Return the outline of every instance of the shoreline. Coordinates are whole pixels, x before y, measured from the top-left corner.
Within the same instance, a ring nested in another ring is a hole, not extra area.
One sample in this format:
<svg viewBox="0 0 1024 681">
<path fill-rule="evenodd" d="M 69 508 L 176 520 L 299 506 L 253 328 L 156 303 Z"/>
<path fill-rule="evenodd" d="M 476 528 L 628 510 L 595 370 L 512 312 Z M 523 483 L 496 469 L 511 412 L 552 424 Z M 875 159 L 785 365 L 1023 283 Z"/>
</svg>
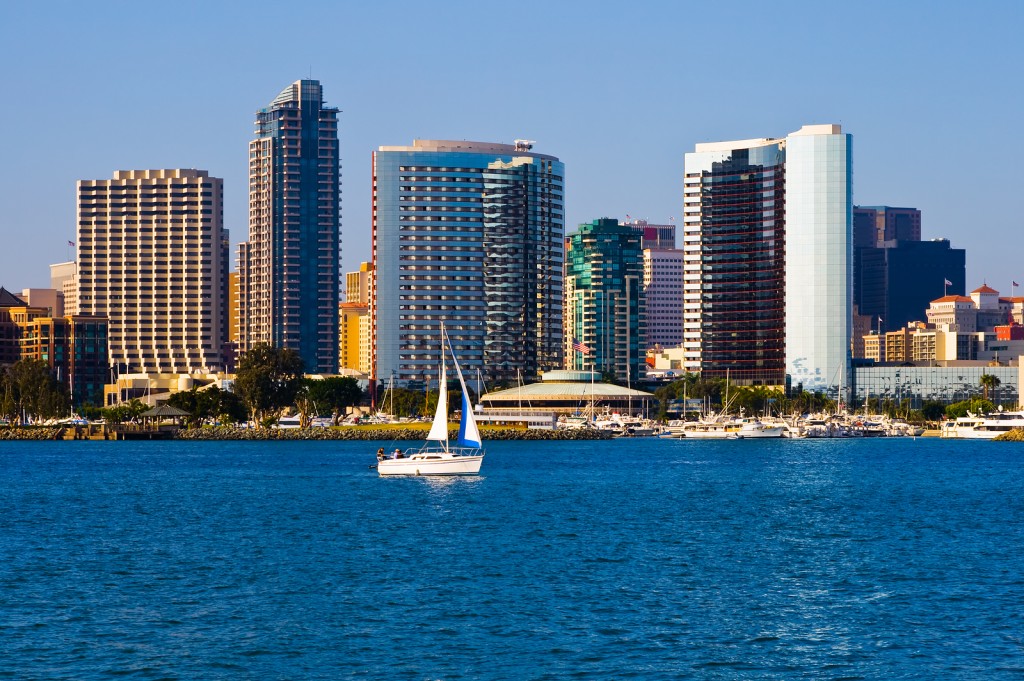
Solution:
<svg viewBox="0 0 1024 681">
<path fill-rule="evenodd" d="M 381 428 L 352 426 L 336 427 L 256 429 L 226 426 L 209 426 L 191 429 L 180 429 L 170 435 L 165 431 L 127 430 L 128 437 L 116 437 L 117 430 L 85 433 L 83 427 L 34 427 L 7 426 L 0 428 L 0 441 L 126 440 L 251 441 L 421 441 L 425 439 L 428 428 Z M 609 432 L 592 429 L 543 430 L 520 428 L 493 428 L 482 427 L 481 433 L 485 441 L 511 441 L 515 440 L 536 441 L 603 440 L 612 439 Z M 457 440 L 458 430 L 451 430 L 449 436 Z"/>
</svg>

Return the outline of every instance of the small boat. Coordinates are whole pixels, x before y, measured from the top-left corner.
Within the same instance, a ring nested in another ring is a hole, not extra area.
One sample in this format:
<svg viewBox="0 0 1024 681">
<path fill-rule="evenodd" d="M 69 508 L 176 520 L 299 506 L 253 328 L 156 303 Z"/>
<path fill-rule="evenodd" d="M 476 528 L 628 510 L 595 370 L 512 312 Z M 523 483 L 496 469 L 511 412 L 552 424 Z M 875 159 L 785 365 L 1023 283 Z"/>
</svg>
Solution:
<svg viewBox="0 0 1024 681">
<path fill-rule="evenodd" d="M 474 475 L 479 473 L 484 455 L 480 433 L 473 414 L 473 410 L 458 361 L 442 323 L 441 330 L 441 359 L 438 403 L 431 428 L 427 436 L 425 444 L 418 450 L 408 453 L 397 450 L 388 459 L 380 449 L 377 455 L 377 469 L 380 476 L 426 476 L 449 475 Z M 454 445 L 449 442 L 447 414 L 448 410 L 448 398 L 445 353 L 446 346 L 450 354 L 457 373 L 462 394 L 461 416 L 458 439 Z"/>
</svg>

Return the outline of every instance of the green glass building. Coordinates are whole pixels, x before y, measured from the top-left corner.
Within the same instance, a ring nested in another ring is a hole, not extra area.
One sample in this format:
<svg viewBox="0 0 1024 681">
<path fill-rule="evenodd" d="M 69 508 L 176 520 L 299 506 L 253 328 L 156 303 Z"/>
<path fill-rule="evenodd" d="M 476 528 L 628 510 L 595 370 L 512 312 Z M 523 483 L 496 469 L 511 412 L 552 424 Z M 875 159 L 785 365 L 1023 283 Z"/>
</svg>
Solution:
<svg viewBox="0 0 1024 681">
<path fill-rule="evenodd" d="M 564 316 L 566 368 L 572 370 L 598 370 L 612 374 L 618 380 L 629 382 L 645 377 L 646 308 L 643 291 L 643 235 L 627 225 L 620 225 L 616 219 L 602 218 L 580 225 L 576 232 L 566 238 L 566 260 Z"/>
</svg>

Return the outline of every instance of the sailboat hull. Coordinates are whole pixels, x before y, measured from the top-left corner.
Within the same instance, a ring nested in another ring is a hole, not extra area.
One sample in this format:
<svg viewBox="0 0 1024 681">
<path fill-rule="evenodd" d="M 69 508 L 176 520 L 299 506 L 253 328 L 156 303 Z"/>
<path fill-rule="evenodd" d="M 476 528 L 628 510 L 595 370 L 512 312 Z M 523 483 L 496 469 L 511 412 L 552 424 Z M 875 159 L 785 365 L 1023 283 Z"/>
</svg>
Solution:
<svg viewBox="0 0 1024 681">
<path fill-rule="evenodd" d="M 379 462 L 377 468 L 380 476 L 428 476 L 451 475 L 474 475 L 479 473 L 484 455 L 447 455 L 443 454 L 416 454 L 409 458 L 401 459 L 387 459 Z"/>
</svg>

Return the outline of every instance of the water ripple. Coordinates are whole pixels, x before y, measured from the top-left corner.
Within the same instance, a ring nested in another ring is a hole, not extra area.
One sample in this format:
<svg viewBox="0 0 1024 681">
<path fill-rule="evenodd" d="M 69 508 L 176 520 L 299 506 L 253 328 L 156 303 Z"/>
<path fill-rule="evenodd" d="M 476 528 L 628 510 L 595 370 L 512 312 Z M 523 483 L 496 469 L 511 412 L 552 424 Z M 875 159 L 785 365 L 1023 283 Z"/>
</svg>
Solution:
<svg viewBox="0 0 1024 681">
<path fill-rule="evenodd" d="M 0 452 L 0 678 L 39 679 L 442 679 L 931 679 L 1020 678 L 1024 670 L 1024 582 L 1018 561 L 1024 547 L 1024 458 L 1020 446 L 921 441 L 732 443 L 641 441 L 601 443 L 497 443 L 490 448 L 485 475 L 474 479 L 380 479 L 365 466 L 375 448 L 357 443 L 5 443 Z"/>
</svg>

